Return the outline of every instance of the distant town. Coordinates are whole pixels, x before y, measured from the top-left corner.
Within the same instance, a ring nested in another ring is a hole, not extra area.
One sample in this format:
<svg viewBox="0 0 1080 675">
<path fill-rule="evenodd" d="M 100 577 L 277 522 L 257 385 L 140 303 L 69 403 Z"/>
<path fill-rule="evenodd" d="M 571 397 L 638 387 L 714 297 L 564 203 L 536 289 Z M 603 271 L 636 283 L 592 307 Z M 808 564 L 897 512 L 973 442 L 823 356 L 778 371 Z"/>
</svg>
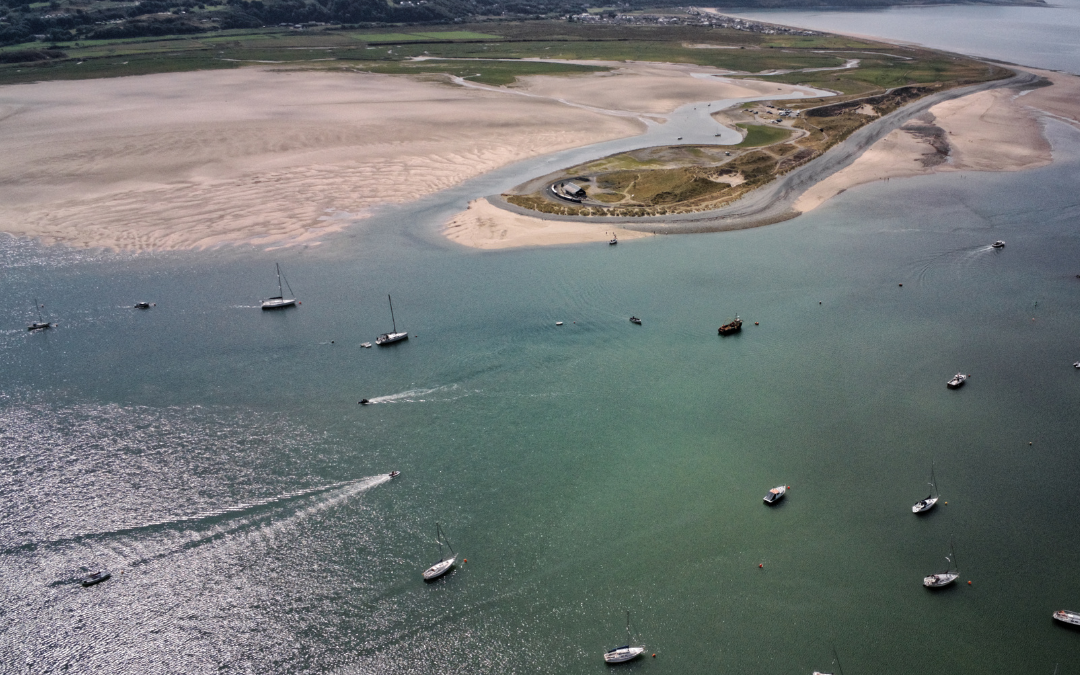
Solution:
<svg viewBox="0 0 1080 675">
<path fill-rule="evenodd" d="M 587 13 L 568 16 L 567 21 L 603 25 L 675 25 L 704 26 L 730 29 L 765 34 L 774 34 L 807 36 L 820 35 L 820 32 L 768 24 L 707 12 L 694 8 L 686 8 L 686 16 L 650 14 L 620 14 L 615 12 Z"/>
</svg>

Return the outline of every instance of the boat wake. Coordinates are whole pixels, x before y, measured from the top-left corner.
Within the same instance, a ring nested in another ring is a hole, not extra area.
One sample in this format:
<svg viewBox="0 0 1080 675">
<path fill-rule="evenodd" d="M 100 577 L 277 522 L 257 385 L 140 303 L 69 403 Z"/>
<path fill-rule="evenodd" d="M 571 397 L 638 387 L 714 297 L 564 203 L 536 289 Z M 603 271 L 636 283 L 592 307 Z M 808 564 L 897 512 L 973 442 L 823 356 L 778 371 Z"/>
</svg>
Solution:
<svg viewBox="0 0 1080 675">
<path fill-rule="evenodd" d="M 284 530 L 317 513 L 334 507 L 353 497 L 390 480 L 385 474 L 325 485 L 202 512 L 193 515 L 155 521 L 113 530 L 80 534 L 46 541 L 29 542 L 0 552 L 0 556 L 27 550 L 40 551 L 44 548 L 66 548 L 70 546 L 111 549 L 131 567 L 215 541 L 242 531 L 260 527 Z M 291 515 L 281 519 L 278 507 L 309 498 L 310 503 L 297 510 Z M 147 543 L 158 539 L 159 547 Z M 179 540 L 174 544 L 168 544 L 169 540 Z"/>
<path fill-rule="evenodd" d="M 913 262 L 917 267 L 914 272 L 915 281 L 920 284 L 928 282 L 940 276 L 943 271 L 950 271 L 955 276 L 959 276 L 974 267 L 992 262 L 999 251 L 988 244 L 975 247 L 966 247 L 940 252 Z"/>
<path fill-rule="evenodd" d="M 423 389 L 413 389 L 398 393 L 368 399 L 368 404 L 395 403 L 416 403 L 447 402 L 466 397 L 477 392 L 473 391 L 462 391 L 456 394 L 446 395 L 452 392 L 457 392 L 461 388 L 456 384 Z"/>
</svg>

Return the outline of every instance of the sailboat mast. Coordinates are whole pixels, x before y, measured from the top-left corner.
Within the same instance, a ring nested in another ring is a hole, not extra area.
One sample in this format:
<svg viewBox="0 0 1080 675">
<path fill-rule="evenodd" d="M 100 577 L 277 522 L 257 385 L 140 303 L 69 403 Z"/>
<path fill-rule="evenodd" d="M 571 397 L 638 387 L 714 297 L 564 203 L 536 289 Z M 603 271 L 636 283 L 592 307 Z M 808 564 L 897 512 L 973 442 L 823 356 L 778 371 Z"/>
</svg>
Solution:
<svg viewBox="0 0 1080 675">
<path fill-rule="evenodd" d="M 388 293 L 388 298 L 390 309 L 392 316 L 393 332 L 396 333 L 396 321 L 394 318 L 394 314 L 392 306 L 392 300 L 390 295 Z"/>
<path fill-rule="evenodd" d="M 840 674 L 841 675 L 843 675 L 843 672 L 838 655 L 834 646 L 833 650 L 834 654 L 834 658 L 836 661 L 838 670 Z"/>
<path fill-rule="evenodd" d="M 278 283 L 279 287 L 279 297 L 284 297 L 283 295 L 281 277 L 280 268 L 279 263 L 275 263 L 276 270 Z"/>
<path fill-rule="evenodd" d="M 39 317 L 39 323 L 44 323 L 42 315 L 40 311 L 40 305 L 38 301 L 35 296 L 34 301 L 34 305 Z"/>
</svg>

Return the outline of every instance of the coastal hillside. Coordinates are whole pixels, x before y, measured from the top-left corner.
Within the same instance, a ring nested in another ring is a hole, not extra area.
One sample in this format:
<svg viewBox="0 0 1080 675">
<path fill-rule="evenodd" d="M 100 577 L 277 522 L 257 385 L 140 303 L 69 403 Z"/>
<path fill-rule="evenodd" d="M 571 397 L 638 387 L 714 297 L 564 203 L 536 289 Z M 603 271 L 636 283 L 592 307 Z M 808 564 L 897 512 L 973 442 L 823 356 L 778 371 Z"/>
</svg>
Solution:
<svg viewBox="0 0 1080 675">
<path fill-rule="evenodd" d="M 686 5 L 675 0 L 631 0 L 614 4 L 576 0 L 144 0 L 131 3 L 108 0 L 51 0 L 43 3 L 26 0 L 0 0 L 0 47 L 31 43 L 61 43 L 67 41 L 190 35 L 237 29 L 284 26 L 300 29 L 324 25 L 339 25 L 348 27 L 394 24 L 439 24 L 483 20 L 558 18 L 573 21 L 577 17 L 596 17 L 613 22 L 654 10 L 684 14 Z M 722 8 L 868 7 L 937 4 L 934 0 L 717 0 L 709 4 Z M 1045 0 L 982 0 L 975 4 L 1002 5 L 1043 5 Z"/>
</svg>

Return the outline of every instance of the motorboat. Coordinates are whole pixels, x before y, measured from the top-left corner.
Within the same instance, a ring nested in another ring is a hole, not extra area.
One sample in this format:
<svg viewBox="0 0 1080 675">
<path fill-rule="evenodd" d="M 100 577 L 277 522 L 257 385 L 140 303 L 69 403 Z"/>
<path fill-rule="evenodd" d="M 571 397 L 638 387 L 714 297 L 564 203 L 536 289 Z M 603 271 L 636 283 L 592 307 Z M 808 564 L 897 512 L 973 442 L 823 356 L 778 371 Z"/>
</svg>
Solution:
<svg viewBox="0 0 1080 675">
<path fill-rule="evenodd" d="M 776 503 L 782 499 L 785 495 L 787 490 L 786 486 L 781 485 L 777 487 L 770 489 L 762 500 L 767 504 L 771 505 Z"/>
<path fill-rule="evenodd" d="M 425 581 L 432 581 L 446 574 L 452 567 L 456 560 L 456 556 L 447 537 L 446 543 L 453 555 L 449 558 L 442 558 L 442 542 L 445 537 L 441 532 L 439 524 L 437 522 L 437 539 L 440 551 L 440 560 L 431 566 L 422 573 L 422 576 Z"/>
<path fill-rule="evenodd" d="M 637 325 L 641 325 L 642 322 L 641 319 L 635 316 L 633 316 L 628 320 L 632 323 Z"/>
<path fill-rule="evenodd" d="M 1074 362 L 1073 366 L 1077 369 L 1080 369 L 1080 361 L 1076 361 L 1078 362 Z"/>
<path fill-rule="evenodd" d="M 645 650 L 645 646 L 634 646 L 630 630 L 629 615 L 628 610 L 626 627 L 627 631 L 628 644 L 608 650 L 604 654 L 604 659 L 606 663 L 623 663 L 634 659 L 641 655 Z"/>
<path fill-rule="evenodd" d="M 267 299 L 262 301 L 261 306 L 262 310 L 268 310 L 281 309 L 293 306 L 297 304 L 296 298 L 285 298 L 282 288 L 282 275 L 280 271 L 280 265 L 275 263 L 277 273 L 279 289 L 279 295 Z M 288 284 L 287 279 L 285 279 L 285 287 L 290 287 L 290 295 L 292 295 L 291 287 Z"/>
<path fill-rule="evenodd" d="M 1000 249 L 1005 247 L 1005 242 L 1004 242 L 1000 240 L 996 240 L 991 246 L 996 249 Z"/>
<path fill-rule="evenodd" d="M 372 402 L 368 399 L 366 398 L 362 398 L 358 403 L 360 405 L 368 405 Z"/>
<path fill-rule="evenodd" d="M 955 554 L 951 545 L 950 550 L 950 555 L 945 557 L 949 562 L 949 566 L 946 571 L 928 576 L 923 579 L 923 583 L 926 588 L 940 588 L 945 587 L 955 582 L 959 577 L 958 569 L 955 562 Z"/>
<path fill-rule="evenodd" d="M 151 303 L 144 301 L 136 302 L 133 306 L 133 308 L 140 309 L 148 309 L 151 307 Z"/>
<path fill-rule="evenodd" d="M 933 465 L 932 467 L 930 483 L 933 492 L 926 498 L 916 503 L 912 508 L 913 513 L 923 513 L 933 508 L 940 498 L 939 492 L 936 497 L 937 488 Z"/>
<path fill-rule="evenodd" d="M 1053 617 L 1056 620 L 1063 623 L 1075 626 L 1080 626 L 1080 612 L 1065 610 L 1061 610 L 1054 612 Z"/>
<path fill-rule="evenodd" d="M 956 389 L 962 386 L 970 376 L 959 372 L 955 375 L 947 382 L 947 386 L 952 389 Z"/>
<path fill-rule="evenodd" d="M 30 323 L 27 328 L 30 331 L 42 330 L 51 328 L 51 324 L 43 319 L 41 312 L 41 306 L 35 297 L 34 303 L 38 316 L 38 321 Z"/>
<path fill-rule="evenodd" d="M 613 235 L 613 239 L 609 240 L 609 245 L 616 245 L 618 244 L 617 235 Z"/>
<path fill-rule="evenodd" d="M 372 343 L 368 342 L 365 342 L 360 345 L 363 348 L 370 348 L 372 347 Z"/>
<path fill-rule="evenodd" d="M 388 474 L 391 479 L 396 477 L 400 475 L 400 471 L 394 470 L 396 471 L 393 471 Z"/>
<path fill-rule="evenodd" d="M 399 332 L 396 329 L 396 321 L 393 310 L 391 297 L 388 294 L 388 299 L 391 313 L 393 330 L 390 332 L 382 334 L 376 339 L 375 344 L 380 346 L 384 346 L 408 339 L 408 335 L 407 331 Z"/>
<path fill-rule="evenodd" d="M 82 587 L 88 587 L 105 581 L 111 578 L 111 573 L 107 570 L 102 570 L 85 577 L 81 582 Z"/>
<path fill-rule="evenodd" d="M 724 336 L 732 334 L 741 331 L 742 321 L 737 314 L 735 318 L 732 322 L 723 325 L 719 327 L 718 332 L 719 335 Z"/>
</svg>

